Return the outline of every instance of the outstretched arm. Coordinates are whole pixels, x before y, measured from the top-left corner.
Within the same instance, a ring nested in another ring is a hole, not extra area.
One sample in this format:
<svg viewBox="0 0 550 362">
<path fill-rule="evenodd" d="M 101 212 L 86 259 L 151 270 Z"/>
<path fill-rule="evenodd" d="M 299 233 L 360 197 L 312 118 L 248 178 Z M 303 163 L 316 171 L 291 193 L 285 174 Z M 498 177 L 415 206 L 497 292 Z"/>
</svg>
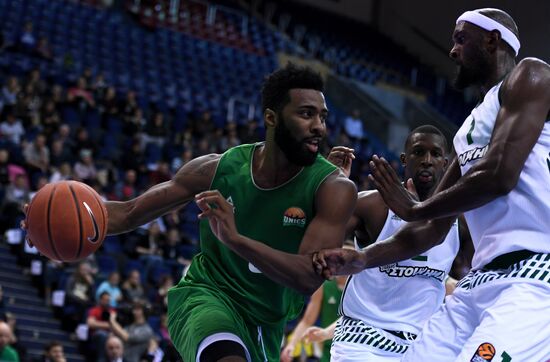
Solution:
<svg viewBox="0 0 550 362">
<path fill-rule="evenodd" d="M 303 316 L 292 333 L 291 337 L 281 353 L 281 362 L 288 362 L 292 361 L 292 353 L 299 341 L 301 341 L 307 328 L 314 324 L 318 317 L 321 309 L 323 294 L 323 286 L 321 286 L 312 295 Z"/>
<path fill-rule="evenodd" d="M 218 191 L 208 191 L 197 195 L 197 203 L 203 212 L 198 216 L 202 218 L 208 218 L 212 230 L 216 237 L 236 253 L 250 262 L 271 279 L 281 284 L 294 289 L 303 294 L 312 294 L 321 284 L 324 279 L 317 274 L 312 266 L 312 253 L 320 249 L 341 247 L 345 238 L 346 224 L 353 211 L 357 196 L 357 191 L 354 183 L 341 174 L 333 174 L 327 178 L 318 189 L 315 200 L 316 215 L 308 226 L 301 243 L 298 254 L 287 253 L 272 248 L 262 243 L 239 234 L 235 224 L 232 206 L 228 203 Z"/>
<path fill-rule="evenodd" d="M 211 154 L 194 159 L 182 167 L 171 180 L 154 186 L 139 196 L 129 201 L 119 202 L 110 201 L 106 202 L 108 218 L 108 234 L 118 234 L 132 230 L 169 212 L 182 206 L 193 199 L 196 194 L 209 188 L 221 155 Z"/>
<path fill-rule="evenodd" d="M 456 218 L 449 217 L 437 219 L 407 223 L 394 234 L 387 239 L 372 244 L 359 251 L 344 249 L 323 250 L 314 255 L 314 264 L 317 272 L 327 278 L 337 275 L 346 275 L 358 273 L 366 268 L 381 266 L 411 258 L 424 252 L 443 241 Z M 461 174 L 455 158 L 447 170 L 442 180 L 437 187 L 436 192 L 444 190 L 454 184 Z M 380 195 L 387 194 L 385 198 L 402 191 L 407 192 L 400 184 L 387 183 L 388 187 L 396 186 L 393 190 L 386 189 L 380 190 Z"/>
</svg>

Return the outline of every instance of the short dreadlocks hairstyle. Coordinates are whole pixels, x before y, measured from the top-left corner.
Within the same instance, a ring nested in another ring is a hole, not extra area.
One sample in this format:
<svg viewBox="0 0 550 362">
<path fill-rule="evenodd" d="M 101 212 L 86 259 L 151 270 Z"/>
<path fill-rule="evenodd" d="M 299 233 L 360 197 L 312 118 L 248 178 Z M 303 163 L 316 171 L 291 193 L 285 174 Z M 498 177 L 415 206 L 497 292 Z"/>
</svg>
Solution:
<svg viewBox="0 0 550 362">
<path fill-rule="evenodd" d="M 324 86 L 323 78 L 319 74 L 309 67 L 305 66 L 298 66 L 292 63 L 288 63 L 285 67 L 278 70 L 265 77 L 261 92 L 262 100 L 262 112 L 268 108 L 278 113 L 290 100 L 289 90 L 294 89 L 311 89 L 323 92 Z"/>
</svg>

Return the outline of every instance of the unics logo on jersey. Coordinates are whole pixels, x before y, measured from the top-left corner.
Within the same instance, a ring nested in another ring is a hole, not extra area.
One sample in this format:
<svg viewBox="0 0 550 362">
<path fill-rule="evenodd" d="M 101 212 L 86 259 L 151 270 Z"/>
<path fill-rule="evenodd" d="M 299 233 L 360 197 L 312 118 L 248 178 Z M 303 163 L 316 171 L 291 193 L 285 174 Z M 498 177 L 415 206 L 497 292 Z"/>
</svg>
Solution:
<svg viewBox="0 0 550 362">
<path fill-rule="evenodd" d="M 486 153 L 488 149 L 489 145 L 488 144 L 483 147 L 479 147 L 474 149 L 471 149 L 461 154 L 458 158 L 460 166 L 464 166 L 465 165 L 469 162 L 482 158 Z"/>
<path fill-rule="evenodd" d="M 283 219 L 283 226 L 292 226 L 305 227 L 306 221 L 306 216 L 304 212 L 301 208 L 295 207 L 290 207 L 284 212 Z"/>
</svg>

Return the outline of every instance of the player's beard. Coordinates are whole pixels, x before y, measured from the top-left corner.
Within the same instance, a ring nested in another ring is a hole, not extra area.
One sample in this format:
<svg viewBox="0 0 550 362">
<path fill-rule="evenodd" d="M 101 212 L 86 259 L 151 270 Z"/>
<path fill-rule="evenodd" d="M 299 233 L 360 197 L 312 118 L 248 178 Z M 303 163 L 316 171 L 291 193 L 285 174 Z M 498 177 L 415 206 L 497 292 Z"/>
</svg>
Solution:
<svg viewBox="0 0 550 362">
<path fill-rule="evenodd" d="M 455 78 L 453 82 L 454 87 L 459 90 L 462 90 L 472 85 L 478 85 L 483 84 L 485 80 L 490 74 L 490 66 L 487 55 L 481 49 L 475 48 L 477 50 L 472 50 L 469 55 L 469 58 L 473 60 L 457 65 L 457 70 Z"/>
<path fill-rule="evenodd" d="M 275 128 L 275 141 L 278 146 L 283 152 L 287 159 L 293 164 L 299 166 L 310 166 L 315 162 L 318 152 L 313 153 L 305 147 L 305 142 L 295 139 L 286 125 L 285 120 L 280 113 L 277 117 L 280 119 Z"/>
</svg>

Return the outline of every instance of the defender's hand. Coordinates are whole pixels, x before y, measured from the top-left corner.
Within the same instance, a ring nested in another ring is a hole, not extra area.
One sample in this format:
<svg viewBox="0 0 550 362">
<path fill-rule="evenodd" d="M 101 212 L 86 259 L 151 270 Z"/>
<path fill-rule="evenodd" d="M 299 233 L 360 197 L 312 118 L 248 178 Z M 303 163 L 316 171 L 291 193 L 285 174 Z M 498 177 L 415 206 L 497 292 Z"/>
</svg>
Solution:
<svg viewBox="0 0 550 362">
<path fill-rule="evenodd" d="M 218 190 L 212 190 L 203 192 L 195 196 L 196 202 L 202 212 L 198 215 L 199 219 L 207 218 L 211 229 L 215 236 L 222 242 L 226 244 L 232 243 L 239 235 L 235 224 L 233 207 L 221 194 Z"/>
<path fill-rule="evenodd" d="M 311 327 L 310 327 L 305 331 L 304 335 L 304 339 L 306 343 L 319 342 L 323 342 L 332 338 L 326 330 L 326 329 L 315 326 Z"/>
<path fill-rule="evenodd" d="M 371 173 L 368 177 L 374 184 L 377 189 L 390 209 L 402 219 L 406 221 L 416 221 L 414 212 L 414 208 L 418 203 L 418 197 L 412 179 L 407 180 L 406 184 L 407 188 L 404 187 L 401 181 L 389 163 L 383 158 L 374 155 L 372 159 L 369 163 L 371 169 Z"/>
<path fill-rule="evenodd" d="M 339 249 L 325 249 L 313 254 L 313 260 L 312 260 L 315 271 L 326 279 L 329 279 L 334 276 L 339 275 L 346 275 L 355 274 L 365 269 L 366 266 L 365 253 L 349 249 L 337 248 Z"/>
<path fill-rule="evenodd" d="M 352 162 L 355 158 L 354 149 L 342 146 L 337 146 L 332 148 L 327 158 L 329 161 L 341 169 L 344 174 L 349 178 L 351 171 Z"/>
</svg>

